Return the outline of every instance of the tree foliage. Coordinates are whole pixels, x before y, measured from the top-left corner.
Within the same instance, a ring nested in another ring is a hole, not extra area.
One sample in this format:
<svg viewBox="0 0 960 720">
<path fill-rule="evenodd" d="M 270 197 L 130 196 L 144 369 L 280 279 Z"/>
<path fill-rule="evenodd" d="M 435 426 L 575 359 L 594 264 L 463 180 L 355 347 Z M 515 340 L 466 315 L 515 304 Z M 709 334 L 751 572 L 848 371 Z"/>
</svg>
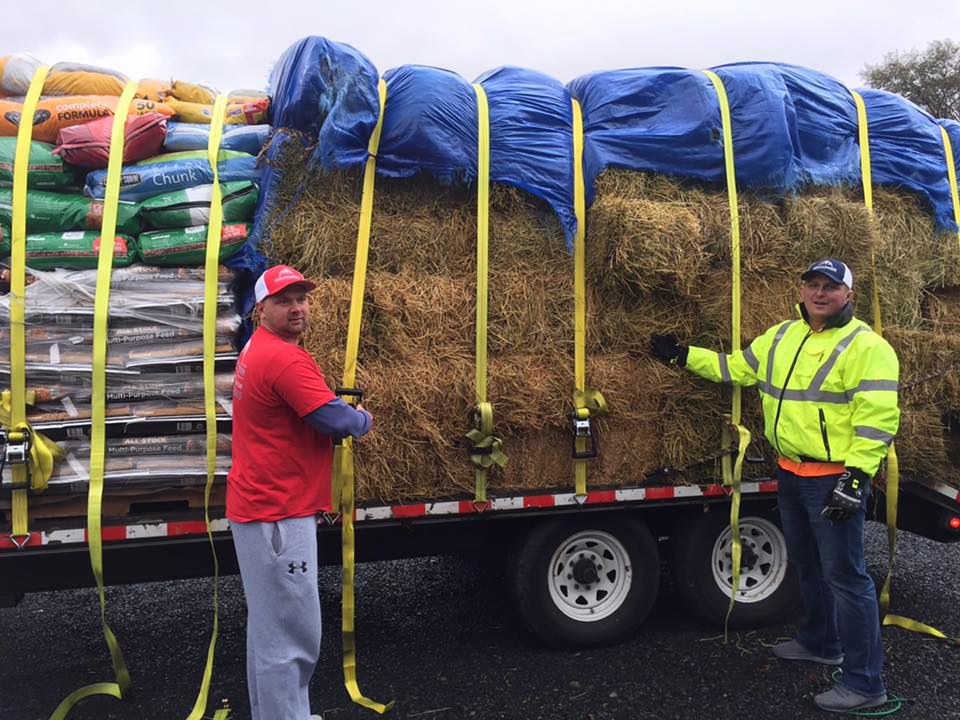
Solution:
<svg viewBox="0 0 960 720">
<path fill-rule="evenodd" d="M 861 79 L 869 86 L 898 94 L 910 100 L 938 118 L 948 118 L 960 121 L 960 44 L 948 39 L 931 42 L 927 48 L 921 51 L 894 52 L 886 54 L 881 62 L 875 65 L 866 65 L 860 74 Z"/>
</svg>

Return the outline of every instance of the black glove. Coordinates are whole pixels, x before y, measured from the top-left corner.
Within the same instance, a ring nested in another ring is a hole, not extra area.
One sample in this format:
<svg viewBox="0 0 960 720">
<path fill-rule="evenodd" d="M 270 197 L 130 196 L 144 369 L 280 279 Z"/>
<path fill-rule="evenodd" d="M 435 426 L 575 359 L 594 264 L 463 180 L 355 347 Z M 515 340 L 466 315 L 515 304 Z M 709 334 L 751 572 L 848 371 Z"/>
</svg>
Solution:
<svg viewBox="0 0 960 720">
<path fill-rule="evenodd" d="M 666 363 L 680 365 L 681 367 L 686 365 L 688 350 L 686 346 L 680 344 L 674 335 L 665 335 L 653 334 L 650 339 L 650 351 L 653 356 Z"/>
<path fill-rule="evenodd" d="M 833 521 L 840 522 L 847 520 L 860 510 L 863 499 L 869 487 L 870 479 L 866 473 L 856 468 L 851 468 L 838 477 L 837 482 L 832 491 L 828 494 L 822 514 Z"/>
</svg>

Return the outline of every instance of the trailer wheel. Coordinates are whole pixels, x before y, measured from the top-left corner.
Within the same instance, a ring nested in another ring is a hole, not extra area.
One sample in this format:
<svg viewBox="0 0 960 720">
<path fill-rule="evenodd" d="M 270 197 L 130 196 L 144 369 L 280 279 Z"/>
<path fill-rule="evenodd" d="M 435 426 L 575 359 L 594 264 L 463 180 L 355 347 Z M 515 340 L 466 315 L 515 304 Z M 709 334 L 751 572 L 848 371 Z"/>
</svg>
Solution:
<svg viewBox="0 0 960 720">
<path fill-rule="evenodd" d="M 795 574 L 788 564 L 785 540 L 778 523 L 772 516 L 745 513 L 739 518 L 742 550 L 740 578 L 736 604 L 730 618 L 729 628 L 746 629 L 782 623 L 794 616 L 799 608 L 799 588 Z M 689 609 L 713 625 L 722 626 L 726 617 L 732 590 L 732 535 L 729 525 L 729 516 L 723 512 L 708 512 L 683 522 L 673 531 L 671 568 L 678 593 Z"/>
<path fill-rule="evenodd" d="M 658 591 L 660 568 L 656 543 L 645 525 L 634 519 L 587 519 L 548 522 L 537 527 L 524 539 L 512 563 L 512 579 L 520 612 L 526 623 L 545 643 L 559 648 L 577 648 L 598 646 L 622 640 L 636 629 L 649 613 Z"/>
</svg>

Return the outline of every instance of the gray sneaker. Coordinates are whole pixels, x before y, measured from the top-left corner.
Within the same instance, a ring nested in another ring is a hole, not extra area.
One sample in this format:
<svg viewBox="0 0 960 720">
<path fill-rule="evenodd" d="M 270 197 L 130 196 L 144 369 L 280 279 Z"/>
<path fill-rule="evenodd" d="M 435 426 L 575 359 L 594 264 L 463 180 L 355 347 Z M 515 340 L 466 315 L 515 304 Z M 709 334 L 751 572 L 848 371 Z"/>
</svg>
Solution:
<svg viewBox="0 0 960 720">
<path fill-rule="evenodd" d="M 879 695 L 870 696 L 862 695 L 841 685 L 837 684 L 831 689 L 814 697 L 814 703 L 820 709 L 831 712 L 851 712 L 875 707 L 887 703 L 887 694 L 883 693 Z"/>
<path fill-rule="evenodd" d="M 838 666 L 842 664 L 843 660 L 843 656 L 839 656 L 830 658 L 821 657 L 812 653 L 796 640 L 790 640 L 773 646 L 772 651 L 774 655 L 782 659 L 808 661 L 830 666 Z"/>
</svg>

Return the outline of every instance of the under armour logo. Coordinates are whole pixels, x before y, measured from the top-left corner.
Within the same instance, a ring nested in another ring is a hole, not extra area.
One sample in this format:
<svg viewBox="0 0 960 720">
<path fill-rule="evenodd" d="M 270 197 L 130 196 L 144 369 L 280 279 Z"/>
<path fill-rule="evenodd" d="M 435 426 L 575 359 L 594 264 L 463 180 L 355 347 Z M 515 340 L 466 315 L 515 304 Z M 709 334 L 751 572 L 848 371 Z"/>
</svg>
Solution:
<svg viewBox="0 0 960 720">
<path fill-rule="evenodd" d="M 307 563 L 308 562 L 304 561 L 299 563 L 291 562 L 288 565 L 288 574 L 294 574 L 297 569 L 304 574 L 307 570 Z"/>
</svg>

